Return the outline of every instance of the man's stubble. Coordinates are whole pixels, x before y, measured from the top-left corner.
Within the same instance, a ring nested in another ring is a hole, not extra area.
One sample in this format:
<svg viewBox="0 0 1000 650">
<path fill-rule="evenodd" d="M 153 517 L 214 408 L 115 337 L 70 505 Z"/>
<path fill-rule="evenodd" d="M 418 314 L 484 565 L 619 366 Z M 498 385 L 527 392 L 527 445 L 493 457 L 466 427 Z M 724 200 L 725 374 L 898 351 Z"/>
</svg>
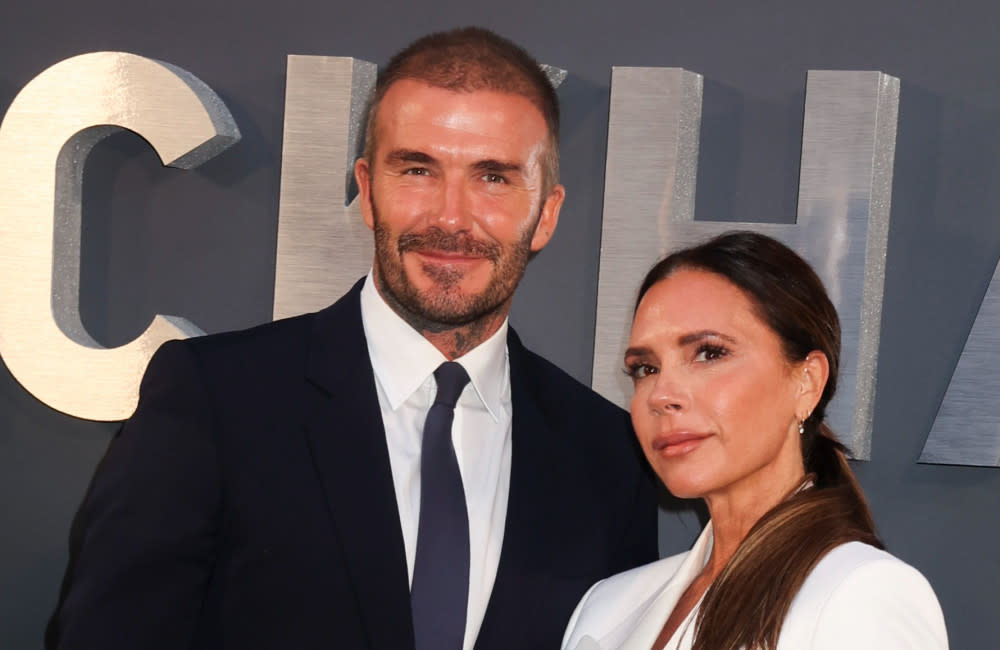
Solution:
<svg viewBox="0 0 1000 650">
<path fill-rule="evenodd" d="M 477 240 L 466 232 L 450 233 L 433 226 L 419 233 L 406 233 L 394 241 L 392 234 L 379 217 L 378 211 L 373 199 L 372 208 L 374 225 L 375 257 L 374 273 L 377 287 L 389 306 L 418 331 L 436 333 L 462 329 L 460 336 L 474 346 L 488 328 L 491 334 L 507 314 L 513 295 L 531 257 L 531 242 L 541 215 L 541 210 L 518 241 L 506 251 L 500 243 Z M 464 275 L 462 271 L 437 265 L 425 264 L 421 270 L 437 286 L 432 295 L 423 294 L 407 279 L 402 260 L 404 253 L 422 250 L 452 252 L 482 257 L 494 266 L 489 283 L 477 294 L 466 294 L 459 288 Z"/>
</svg>

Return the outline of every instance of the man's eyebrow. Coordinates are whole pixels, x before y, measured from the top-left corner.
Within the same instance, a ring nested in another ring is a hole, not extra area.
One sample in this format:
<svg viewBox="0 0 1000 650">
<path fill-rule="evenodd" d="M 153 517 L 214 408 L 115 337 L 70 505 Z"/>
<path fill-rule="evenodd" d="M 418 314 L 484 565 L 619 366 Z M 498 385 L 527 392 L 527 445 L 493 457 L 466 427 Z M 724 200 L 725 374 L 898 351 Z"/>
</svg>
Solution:
<svg viewBox="0 0 1000 650">
<path fill-rule="evenodd" d="M 682 335 L 678 340 L 680 345 L 688 345 L 710 338 L 719 338 L 735 344 L 736 339 L 728 335 L 712 330 L 702 330 Z"/>
<path fill-rule="evenodd" d="M 400 149 L 396 149 L 387 153 L 385 157 L 385 161 L 390 164 L 395 163 L 410 163 L 429 164 L 434 162 L 434 158 L 426 153 L 418 150 Z"/>
<path fill-rule="evenodd" d="M 503 172 L 516 172 L 521 173 L 523 166 L 517 163 L 492 159 L 487 159 L 475 163 L 473 167 L 476 171 L 500 173 Z"/>
</svg>

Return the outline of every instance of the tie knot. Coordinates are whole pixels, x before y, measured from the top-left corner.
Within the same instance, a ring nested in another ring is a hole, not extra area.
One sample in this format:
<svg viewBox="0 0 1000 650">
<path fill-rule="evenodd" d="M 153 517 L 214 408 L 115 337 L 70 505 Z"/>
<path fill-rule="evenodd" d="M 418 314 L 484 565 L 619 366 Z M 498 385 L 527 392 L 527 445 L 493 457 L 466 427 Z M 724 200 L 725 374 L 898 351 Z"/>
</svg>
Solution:
<svg viewBox="0 0 1000 650">
<path fill-rule="evenodd" d="M 450 361 L 441 364 L 434 372 L 435 379 L 437 384 L 437 392 L 434 404 L 444 404 L 450 408 L 454 407 L 463 389 L 470 379 L 464 368 L 459 363 Z"/>
</svg>

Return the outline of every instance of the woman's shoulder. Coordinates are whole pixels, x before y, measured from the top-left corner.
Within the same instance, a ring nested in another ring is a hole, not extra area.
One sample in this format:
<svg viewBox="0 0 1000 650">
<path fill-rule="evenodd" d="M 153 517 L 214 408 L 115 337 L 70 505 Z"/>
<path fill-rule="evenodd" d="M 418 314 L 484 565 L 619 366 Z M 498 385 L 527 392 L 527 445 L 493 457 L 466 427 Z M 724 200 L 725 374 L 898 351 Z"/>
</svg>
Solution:
<svg viewBox="0 0 1000 650">
<path fill-rule="evenodd" d="M 936 601 L 930 585 L 924 576 L 915 568 L 886 551 L 861 542 L 849 542 L 835 547 L 820 560 L 807 577 L 798 595 L 803 599 L 829 599 L 846 592 L 852 592 L 862 588 L 866 591 L 877 588 L 887 595 L 914 589 L 919 596 L 928 596 Z"/>
<path fill-rule="evenodd" d="M 940 650 L 948 648 L 943 616 L 935 594 L 927 580 L 918 570 L 885 551 L 860 542 L 850 542 L 836 547 L 824 556 L 807 577 L 791 605 L 781 633 L 781 648 L 871 648 L 927 650 Z"/>
</svg>

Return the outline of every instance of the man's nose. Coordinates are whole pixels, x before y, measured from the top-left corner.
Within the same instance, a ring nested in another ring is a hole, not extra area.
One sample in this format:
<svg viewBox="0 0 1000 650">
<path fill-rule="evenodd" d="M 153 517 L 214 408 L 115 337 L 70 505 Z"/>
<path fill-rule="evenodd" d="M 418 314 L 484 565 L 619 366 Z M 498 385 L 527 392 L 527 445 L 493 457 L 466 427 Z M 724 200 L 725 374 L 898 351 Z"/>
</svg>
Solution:
<svg viewBox="0 0 1000 650">
<path fill-rule="evenodd" d="M 442 185 L 437 208 L 430 218 L 431 224 L 449 232 L 456 232 L 470 229 L 472 220 L 472 203 L 467 182 L 460 178 L 446 178 Z"/>
</svg>

